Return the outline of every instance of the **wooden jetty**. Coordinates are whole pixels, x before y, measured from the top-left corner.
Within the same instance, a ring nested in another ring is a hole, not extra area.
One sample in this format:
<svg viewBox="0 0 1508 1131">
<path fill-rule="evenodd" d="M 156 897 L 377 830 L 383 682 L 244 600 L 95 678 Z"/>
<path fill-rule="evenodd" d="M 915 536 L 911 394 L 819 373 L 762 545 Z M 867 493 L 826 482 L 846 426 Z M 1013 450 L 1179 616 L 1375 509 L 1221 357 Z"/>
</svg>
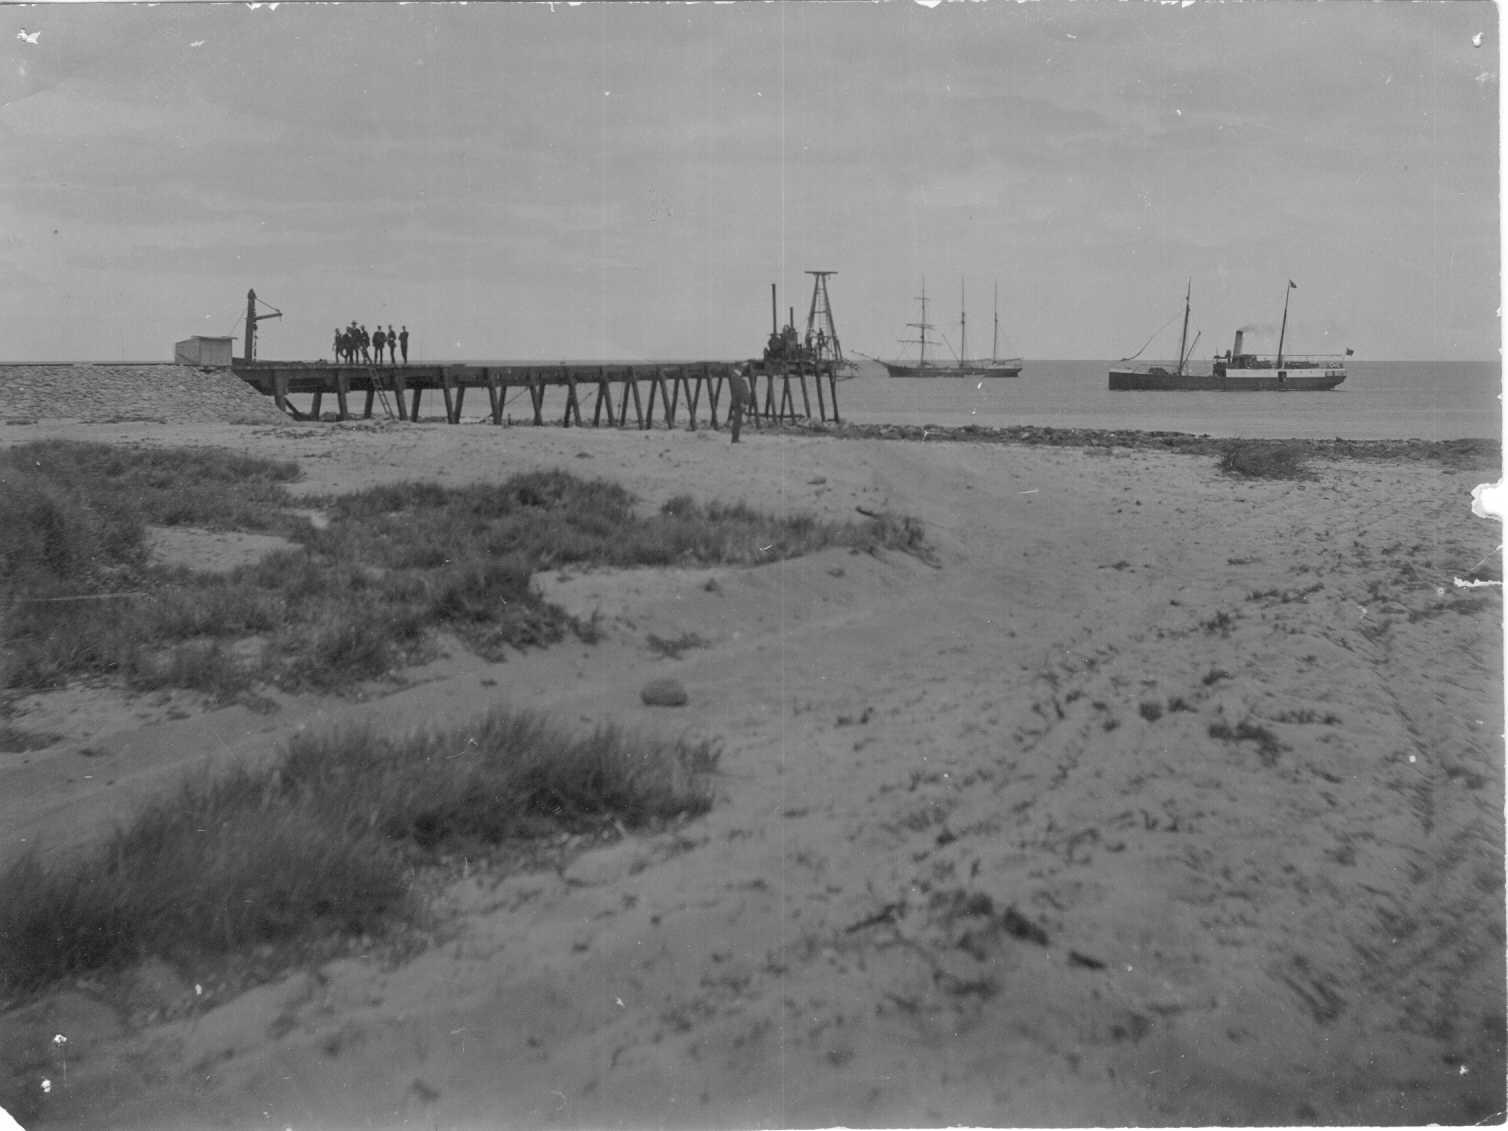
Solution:
<svg viewBox="0 0 1508 1131">
<path fill-rule="evenodd" d="M 418 421 L 424 393 L 437 392 L 443 399 L 445 421 L 460 424 L 467 390 L 484 390 L 487 401 L 486 419 L 497 425 L 513 421 L 507 409 L 520 392 L 528 395 L 522 406 L 536 426 L 555 421 L 565 426 L 656 427 L 674 427 L 681 411 L 693 431 L 704 407 L 711 427 L 719 428 L 719 406 L 732 403 L 726 387 L 735 365 L 741 366 L 749 381 L 754 403 L 747 417 L 752 426 L 813 418 L 839 423 L 836 360 L 755 360 L 744 362 L 459 365 L 439 364 L 392 365 L 235 360 L 233 371 L 259 392 L 273 398 L 279 409 L 298 419 L 320 419 L 326 395 L 334 398 L 339 420 L 351 420 L 351 396 L 364 396 L 361 417 L 370 419 L 378 402 L 386 414 L 405 421 Z M 312 411 L 305 415 L 288 402 L 291 395 L 311 395 Z M 563 399 L 547 415 L 546 398 L 555 389 Z"/>
</svg>

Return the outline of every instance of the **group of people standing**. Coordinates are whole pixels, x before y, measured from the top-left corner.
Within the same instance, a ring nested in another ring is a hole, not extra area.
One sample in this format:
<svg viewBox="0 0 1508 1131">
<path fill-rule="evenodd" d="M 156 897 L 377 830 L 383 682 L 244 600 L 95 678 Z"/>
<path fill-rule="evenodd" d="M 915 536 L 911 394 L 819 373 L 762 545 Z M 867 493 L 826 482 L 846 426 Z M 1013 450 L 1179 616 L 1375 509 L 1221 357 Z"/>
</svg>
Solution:
<svg viewBox="0 0 1508 1131">
<path fill-rule="evenodd" d="M 354 364 L 359 360 L 370 365 L 372 361 L 372 351 L 375 350 L 377 363 L 382 363 L 384 350 L 388 353 L 388 364 L 397 363 L 399 352 L 403 364 L 407 364 L 409 335 L 406 325 L 396 333 L 390 323 L 384 331 L 380 323 L 374 333 L 369 333 L 365 325 L 359 325 L 353 320 L 346 328 L 335 330 L 333 345 L 336 358 L 343 363 Z"/>
</svg>

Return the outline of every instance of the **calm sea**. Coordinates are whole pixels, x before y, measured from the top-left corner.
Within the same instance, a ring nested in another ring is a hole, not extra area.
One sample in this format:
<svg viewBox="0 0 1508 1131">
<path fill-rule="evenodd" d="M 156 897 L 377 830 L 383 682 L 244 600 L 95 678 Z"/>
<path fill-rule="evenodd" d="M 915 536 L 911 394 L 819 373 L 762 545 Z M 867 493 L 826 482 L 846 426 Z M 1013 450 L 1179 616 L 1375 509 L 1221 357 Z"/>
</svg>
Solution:
<svg viewBox="0 0 1508 1131">
<path fill-rule="evenodd" d="M 1111 392 L 1107 387 L 1108 361 L 1026 361 L 1020 378 L 987 380 L 891 379 L 875 364 L 862 361 L 859 375 L 839 385 L 840 412 L 854 422 L 1004 426 L 1018 424 L 1060 427 L 1119 428 L 1259 438 L 1440 439 L 1502 437 L 1501 368 L 1496 363 L 1351 361 L 1346 381 L 1334 391 L 1301 393 Z"/>
</svg>

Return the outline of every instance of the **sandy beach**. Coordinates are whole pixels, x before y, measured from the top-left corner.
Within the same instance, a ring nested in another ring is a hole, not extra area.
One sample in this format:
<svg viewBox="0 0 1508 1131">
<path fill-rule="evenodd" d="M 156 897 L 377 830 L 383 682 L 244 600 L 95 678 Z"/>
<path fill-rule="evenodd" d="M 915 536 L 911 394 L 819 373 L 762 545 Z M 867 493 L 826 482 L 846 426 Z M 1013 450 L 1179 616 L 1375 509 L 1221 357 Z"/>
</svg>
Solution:
<svg viewBox="0 0 1508 1131">
<path fill-rule="evenodd" d="M 418 478 L 453 487 L 544 467 L 619 481 L 652 508 L 678 494 L 839 519 L 882 509 L 923 519 L 935 559 L 836 551 L 754 568 L 545 572 L 535 583 L 573 613 L 599 613 L 606 636 L 486 663 L 458 647 L 379 694 L 343 699 L 273 695 L 257 710 L 89 686 L 21 699 L 11 725 L 56 737 L 45 749 L 0 754 L 0 863 L 33 844 L 56 856 L 87 845 L 188 771 L 271 757 L 292 734 L 352 718 L 399 730 L 459 722 L 502 703 L 586 727 L 601 721 L 722 741 L 718 802 L 708 815 L 659 834 L 584 845 L 547 870 L 469 869 L 438 892 L 428 945 L 395 953 L 377 945 L 248 983 L 162 963 L 69 986 L 0 1015 L 0 1097 L 31 1128 L 738 1127 L 1468 1122 L 1503 1119 L 1505 1047 L 1501 587 L 1500 530 L 1471 512 L 1471 488 L 1499 477 L 1495 454 L 1316 450 L 1309 480 L 1234 480 L 1209 452 L 1122 443 L 997 443 L 751 432 L 734 448 L 725 434 L 385 423 L 244 425 L 45 422 L 0 426 L 0 447 L 56 436 L 122 445 L 209 446 L 300 464 L 299 497 Z M 159 535 L 162 557 L 212 569 L 267 551 L 270 541 L 180 530 Z M 688 705 L 646 707 L 639 688 L 662 674 L 685 683 Z M 706 646 L 664 659 L 645 640 L 691 633 Z"/>
</svg>

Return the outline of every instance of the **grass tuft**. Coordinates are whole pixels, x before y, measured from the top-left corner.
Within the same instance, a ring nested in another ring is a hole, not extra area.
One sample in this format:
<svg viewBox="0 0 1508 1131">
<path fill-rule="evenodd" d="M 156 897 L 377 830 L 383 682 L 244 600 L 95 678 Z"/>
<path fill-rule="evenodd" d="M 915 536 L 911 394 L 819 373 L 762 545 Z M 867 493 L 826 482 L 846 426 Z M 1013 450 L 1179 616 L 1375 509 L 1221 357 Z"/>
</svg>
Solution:
<svg viewBox="0 0 1508 1131">
<path fill-rule="evenodd" d="M 636 829 L 703 814 L 712 806 L 718 751 L 713 742 L 651 740 L 610 726 L 576 737 L 533 715 L 496 711 L 462 728 L 397 737 L 351 728 L 295 738 L 277 765 L 196 778 L 145 810 L 98 851 L 84 859 L 47 868 L 34 850 L 0 875 L 0 991 L 26 991 L 91 970 L 120 967 L 152 955 L 173 960 L 228 953 L 250 945 L 297 941 L 342 934 L 378 934 L 417 920 L 422 911 L 413 885 L 415 864 L 433 863 L 446 852 L 566 831 L 587 831 L 615 825 Z"/>
<path fill-rule="evenodd" d="M 863 523 L 824 523 L 808 515 L 768 516 L 741 504 L 700 503 L 683 494 L 646 516 L 622 486 L 556 471 L 528 472 L 503 482 L 451 489 L 428 483 L 392 483 L 323 502 L 331 521 L 318 531 L 293 514 L 284 486 L 299 469 L 211 450 L 136 450 L 67 442 L 44 442 L 0 453 L 0 529 L 22 533 L 0 541 L 0 605 L 9 613 L 0 624 L 0 687 L 29 690 L 55 688 L 80 675 L 119 680 L 132 689 L 189 686 L 224 702 L 265 681 L 287 688 L 340 691 L 431 655 L 435 628 L 452 633 L 485 659 L 500 660 L 512 649 L 553 644 L 570 632 L 587 641 L 600 635 L 601 623 L 575 621 L 531 587 L 531 575 L 542 569 L 576 563 L 619 567 L 763 563 L 834 546 L 927 554 L 920 523 L 880 514 Z M 300 544 L 223 577 L 152 565 L 146 551 L 145 522 L 275 531 Z M 234 660 L 235 644 L 253 636 L 266 642 L 257 663 Z"/>
<path fill-rule="evenodd" d="M 651 651 L 660 657 L 675 660 L 679 660 L 684 652 L 690 649 L 708 647 L 708 641 L 695 632 L 687 632 L 673 638 L 665 638 L 653 633 L 647 634 L 646 643 Z"/>
<path fill-rule="evenodd" d="M 1231 743 L 1248 741 L 1256 743 L 1260 760 L 1266 766 L 1270 767 L 1276 764 L 1281 753 L 1287 749 L 1268 728 L 1247 721 L 1243 721 L 1234 728 L 1223 722 L 1212 723 L 1208 728 L 1209 737 Z"/>
<path fill-rule="evenodd" d="M 1306 462 L 1304 446 L 1278 441 L 1246 440 L 1229 440 L 1221 444 L 1220 470 L 1226 474 L 1246 478 L 1275 479 L 1303 479 L 1312 477 Z"/>
</svg>

